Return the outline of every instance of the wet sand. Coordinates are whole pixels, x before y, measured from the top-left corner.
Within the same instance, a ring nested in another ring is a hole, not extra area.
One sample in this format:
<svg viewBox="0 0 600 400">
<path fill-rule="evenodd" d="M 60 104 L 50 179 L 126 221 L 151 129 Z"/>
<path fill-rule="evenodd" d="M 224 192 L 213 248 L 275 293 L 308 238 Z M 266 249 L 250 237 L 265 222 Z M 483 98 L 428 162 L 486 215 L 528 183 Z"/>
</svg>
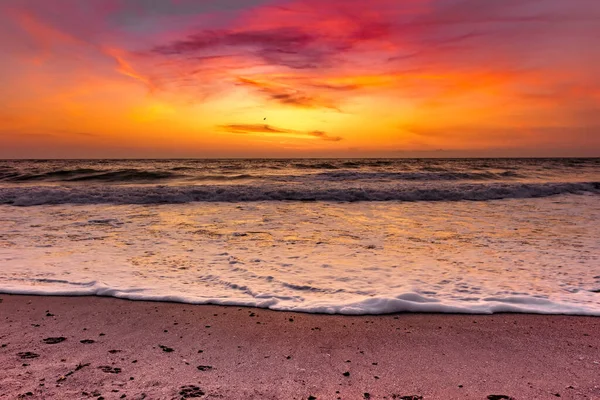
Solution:
<svg viewBox="0 0 600 400">
<path fill-rule="evenodd" d="M 187 399 L 487 399 L 600 399 L 600 318 L 511 314 L 481 315 L 408 314 L 358 317 L 302 314 L 230 306 L 197 306 L 172 303 L 140 302 L 98 297 L 60 297 L 0 295 L 0 399 Z"/>
</svg>

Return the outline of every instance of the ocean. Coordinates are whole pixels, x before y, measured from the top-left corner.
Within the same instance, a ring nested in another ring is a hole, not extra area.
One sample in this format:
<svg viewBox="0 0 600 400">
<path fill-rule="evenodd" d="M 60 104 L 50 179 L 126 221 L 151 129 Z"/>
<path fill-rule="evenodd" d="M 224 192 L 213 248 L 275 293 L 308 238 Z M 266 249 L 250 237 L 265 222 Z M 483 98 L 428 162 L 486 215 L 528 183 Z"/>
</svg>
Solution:
<svg viewBox="0 0 600 400">
<path fill-rule="evenodd" d="M 314 313 L 375 314 L 398 312 L 480 313 L 515 312 L 550 314 L 600 315 L 600 159 L 326 159 L 236 160 L 0 160 L 0 293 L 109 296 L 137 300 L 156 300 L 203 304 L 225 304 Z"/>
</svg>

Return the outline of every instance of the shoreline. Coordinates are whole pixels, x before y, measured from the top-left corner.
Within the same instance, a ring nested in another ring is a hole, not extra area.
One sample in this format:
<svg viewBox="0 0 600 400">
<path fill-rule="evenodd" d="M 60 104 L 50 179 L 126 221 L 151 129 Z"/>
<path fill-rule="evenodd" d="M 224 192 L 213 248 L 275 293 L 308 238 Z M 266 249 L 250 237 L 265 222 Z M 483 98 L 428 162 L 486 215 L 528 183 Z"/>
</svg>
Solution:
<svg viewBox="0 0 600 400">
<path fill-rule="evenodd" d="M 600 399 L 600 321 L 599 317 L 510 313 L 488 314 L 458 314 L 412 313 L 357 316 L 301 313 L 240 306 L 198 305 L 170 302 L 129 300 L 98 296 L 56 296 L 0 294 L 0 364 L 5 368 L 0 376 L 1 398 L 31 398 L 178 399 L 196 397 L 206 399 L 325 399 L 389 399 L 420 395 L 424 399 L 484 399 L 493 394 L 522 399 Z"/>
<path fill-rule="evenodd" d="M 80 293 L 60 293 L 56 294 L 50 293 L 41 294 L 37 293 L 28 293 L 24 291 L 13 292 L 14 291 L 0 291 L 0 296 L 47 297 L 72 298 L 86 298 L 91 297 L 106 298 L 132 302 L 140 302 L 174 304 L 193 306 L 237 307 L 241 308 L 263 310 L 282 313 L 290 313 L 314 315 L 358 317 L 372 317 L 407 314 L 419 314 L 477 316 L 487 316 L 508 314 L 509 315 L 517 314 L 528 315 L 585 317 L 596 318 L 600 318 L 600 314 L 595 313 L 594 311 L 582 312 L 562 312 L 543 312 L 546 310 L 522 309 L 518 308 L 509 303 L 502 304 L 501 311 L 477 312 L 473 310 L 462 309 L 458 306 L 450 305 L 442 306 L 445 308 L 437 308 L 431 309 L 427 307 L 430 304 L 425 303 L 425 307 L 419 307 L 424 303 L 412 302 L 411 307 L 402 308 L 397 311 L 388 311 L 373 313 L 366 312 L 362 313 L 334 312 L 320 311 L 319 309 L 307 311 L 302 309 L 298 310 L 291 309 L 281 309 L 235 303 L 227 304 L 195 302 L 193 301 L 161 299 L 145 298 L 138 298 L 125 296 L 121 297 L 108 294 Z M 562 307 L 573 307 L 570 304 Z M 336 308 L 332 306 L 331 309 Z"/>
</svg>

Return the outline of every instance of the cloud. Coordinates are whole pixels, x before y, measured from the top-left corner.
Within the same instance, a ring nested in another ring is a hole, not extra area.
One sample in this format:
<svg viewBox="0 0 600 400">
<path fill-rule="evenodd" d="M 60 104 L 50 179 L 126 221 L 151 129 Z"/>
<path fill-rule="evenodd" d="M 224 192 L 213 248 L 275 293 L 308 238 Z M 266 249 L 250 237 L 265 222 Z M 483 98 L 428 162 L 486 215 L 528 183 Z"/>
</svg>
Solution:
<svg viewBox="0 0 600 400">
<path fill-rule="evenodd" d="M 229 124 L 227 125 L 219 125 L 218 128 L 223 131 L 236 134 L 256 134 L 279 135 L 309 138 L 317 138 L 326 141 L 330 141 L 337 142 L 343 140 L 343 138 L 338 136 L 330 136 L 326 133 L 321 131 L 300 131 L 276 127 L 265 124 Z"/>
<path fill-rule="evenodd" d="M 320 138 L 320 139 L 328 141 L 339 141 L 344 140 L 340 137 L 334 137 L 328 136 L 325 132 L 319 131 L 313 131 L 311 132 L 307 132 L 308 135 Z"/>
<path fill-rule="evenodd" d="M 308 108 L 336 108 L 342 99 L 326 92 L 346 92 L 348 97 L 366 86 L 354 83 L 336 85 L 329 79 L 342 75 L 372 75 L 393 76 L 397 69 L 418 69 L 421 75 L 430 72 L 442 74 L 447 71 L 455 76 L 460 69 L 468 74 L 481 69 L 515 69 L 532 63 L 544 49 L 531 46 L 538 36 L 546 34 L 561 35 L 573 28 L 572 21 L 592 20 L 596 14 L 592 11 L 586 18 L 582 8 L 600 9 L 588 0 L 580 0 L 580 7 L 568 7 L 555 0 L 489 0 L 484 3 L 471 0 L 410 0 L 401 2 L 389 0 L 375 0 L 368 2 L 353 0 L 322 2 L 314 0 L 293 0 L 249 9 L 219 29 L 191 29 L 179 36 L 174 35 L 150 48 L 150 53 L 160 59 L 165 57 L 200 76 L 206 60 L 226 54 L 243 60 L 235 75 L 245 77 L 234 83 L 253 87 L 267 99 L 286 105 Z M 258 79 L 253 76 L 260 69 L 276 73 Z M 288 79 L 285 86 L 277 73 L 296 75 L 296 79 Z M 211 69 L 203 75 L 217 77 L 219 73 Z M 403 88 L 410 96 L 412 88 Z M 324 91 L 329 98 L 323 98 Z"/>
<path fill-rule="evenodd" d="M 257 57 L 267 64 L 296 69 L 317 69 L 331 67 L 338 56 L 353 49 L 361 43 L 381 39 L 388 35 L 387 27 L 383 24 L 366 23 L 362 26 L 356 24 L 351 31 L 340 34 L 329 34 L 312 30 L 308 27 L 299 25 L 277 26 L 260 29 L 243 28 L 239 30 L 207 30 L 192 34 L 183 39 L 176 40 L 151 48 L 152 52 L 165 56 L 180 55 L 209 54 L 224 50 L 242 52 L 250 56 Z"/>
<path fill-rule="evenodd" d="M 195 54 L 209 54 L 226 50 L 257 58 L 269 65 L 299 70 L 308 69 L 319 70 L 337 68 L 339 63 L 355 56 L 373 56 L 375 50 L 393 60 L 431 48 L 467 42 L 485 35 L 492 41 L 501 41 L 504 33 L 530 26 L 550 32 L 554 28 L 551 23 L 586 19 L 592 21 L 594 17 L 572 11 L 575 7 L 555 6 L 554 0 L 537 3 L 546 3 L 554 7 L 541 7 L 533 1 L 499 0 L 488 0 L 484 3 L 472 1 L 416 0 L 400 2 L 393 2 L 386 0 L 374 0 L 367 3 L 349 0 L 324 2 L 308 0 L 289 1 L 284 7 L 269 6 L 252 9 L 224 29 L 197 30 L 177 39 L 172 39 L 153 47 L 150 51 L 163 56 L 187 56 Z"/>
<path fill-rule="evenodd" d="M 267 124 L 262 125 L 260 124 L 230 124 L 218 126 L 222 129 L 231 133 L 291 133 L 292 131 L 284 129 L 273 127 Z"/>
<path fill-rule="evenodd" d="M 79 46 L 83 44 L 79 39 L 60 30 L 39 18 L 33 13 L 27 10 L 11 7 L 4 9 L 0 9 L 0 12 L 3 12 L 10 16 L 20 29 L 27 34 L 26 46 L 35 49 L 38 53 L 33 60 L 36 65 L 42 65 L 50 58 L 53 52 L 60 51 L 64 52 L 66 48 L 72 49 L 75 46 Z"/>
<path fill-rule="evenodd" d="M 51 130 L 36 128 L 29 128 L 25 129 L 14 129 L 8 130 L 4 129 L 0 129 L 0 136 L 26 137 L 35 138 L 33 137 L 46 138 L 56 138 L 77 137 L 82 138 L 86 137 L 91 138 L 96 138 L 101 136 L 100 134 L 82 131 L 78 131 L 59 129 L 49 129 Z"/>
<path fill-rule="evenodd" d="M 116 62 L 116 72 L 136 80 L 147 86 L 151 92 L 156 90 L 155 84 L 148 78 L 136 70 L 124 57 L 128 52 L 114 47 L 102 45 L 86 39 L 90 34 L 85 30 L 81 30 L 84 34 L 80 36 L 69 23 L 70 21 L 62 21 L 69 29 L 52 23 L 51 17 L 39 11 L 35 12 L 25 9 L 15 8 L 10 8 L 6 10 L 12 16 L 19 26 L 28 36 L 40 53 L 34 60 L 37 65 L 41 65 L 50 60 L 71 64 L 73 70 L 79 63 L 83 68 L 88 69 L 88 65 L 98 64 L 98 58 L 109 57 Z M 76 20 L 82 17 L 74 13 L 71 17 Z M 98 28 L 102 25 L 100 21 Z"/>
<path fill-rule="evenodd" d="M 145 41 L 147 47 L 128 52 L 121 43 L 119 52 L 107 53 L 117 62 L 117 71 L 146 85 L 152 93 L 159 90 L 195 101 L 205 101 L 243 86 L 268 102 L 296 108 L 340 110 L 346 104 L 355 104 L 354 98 L 386 91 L 386 97 L 394 91 L 400 98 L 421 101 L 420 108 L 447 104 L 482 91 L 490 82 L 478 82 L 479 77 L 494 76 L 524 68 L 546 70 L 553 68 L 554 64 L 570 62 L 573 72 L 581 55 L 568 56 L 566 43 L 586 35 L 575 21 L 594 21 L 600 9 L 592 0 L 577 0 L 576 6 L 568 6 L 556 0 L 488 0 L 484 3 L 472 0 L 375 0 L 367 2 L 356 0 L 334 0 L 324 3 L 316 0 L 262 1 L 249 0 L 246 9 L 233 0 L 210 18 L 214 20 L 207 23 L 206 7 L 192 1 L 182 0 L 169 5 L 147 5 L 141 0 L 136 7 L 121 7 L 130 19 L 136 16 L 134 8 L 140 10 L 139 19 L 152 18 L 152 34 Z M 518 77 L 510 76 L 495 85 L 506 93 L 521 83 Z M 548 43 L 550 37 L 558 38 L 565 43 Z M 175 26 L 174 19 L 183 17 L 181 26 Z M 589 26 L 590 32 L 598 32 L 598 27 Z M 595 58 L 587 55 L 592 65 Z"/>
<path fill-rule="evenodd" d="M 340 84 L 321 82 L 316 82 L 308 81 L 307 85 L 318 89 L 322 89 L 334 91 L 345 92 L 354 91 L 360 89 L 362 86 L 356 83 L 348 84 Z"/>
<path fill-rule="evenodd" d="M 247 115 L 248 109 L 278 107 L 293 119 L 295 110 L 352 132 L 344 142 L 349 146 L 371 144 L 371 135 L 360 136 L 359 129 L 373 129 L 373 147 L 411 145 L 412 138 L 432 147 L 501 145 L 507 139 L 535 148 L 535 143 L 556 143 L 554 138 L 576 132 L 574 140 L 590 144 L 589 128 L 600 126 L 600 82 L 594 67 L 600 63 L 600 52 L 595 43 L 600 34 L 600 3 L 596 0 L 391 0 L 235 0 L 212 1 L 174 0 L 155 2 L 140 0 L 55 0 L 5 0 L 0 7 L 0 45 L 7 61 L 3 67 L 9 89 L 2 99 L 7 104 L 21 103 L 28 112 L 24 123 L 0 119 L 3 127 L 69 126 L 61 122 L 97 118 L 96 105 L 115 115 L 115 125 L 128 126 L 137 123 L 127 119 L 122 93 L 132 103 L 143 98 L 133 84 L 145 88 L 166 103 L 187 104 L 177 110 L 182 121 L 199 121 L 214 125 L 223 114 Z M 290 140 L 302 146 L 317 146 L 342 139 L 319 131 L 295 131 L 271 126 L 231 125 L 226 129 L 241 134 L 280 136 L 314 140 Z M 394 125 L 413 125 L 413 134 L 393 136 Z M 207 109 L 216 119 L 196 118 Z M 355 115 L 326 113 L 342 109 Z M 31 60 L 35 54 L 37 65 L 20 59 Z M 535 128 L 542 121 L 552 126 Z M 325 131 L 334 131 L 326 125 L 318 125 Z M 47 104 L 57 105 L 51 114 Z M 103 90 L 110 83 L 115 89 Z"/>
<path fill-rule="evenodd" d="M 320 37 L 307 33 L 299 27 L 280 27 L 271 29 L 232 31 L 223 30 L 217 31 L 204 31 L 190 35 L 186 38 L 154 47 L 151 51 L 164 56 L 183 55 L 187 56 L 198 55 L 213 55 L 218 52 L 225 51 L 240 53 L 257 58 L 263 62 L 272 65 L 285 66 L 294 69 L 302 69 L 317 68 L 327 61 L 327 57 L 334 49 L 316 46 Z"/>
<path fill-rule="evenodd" d="M 113 58 L 116 62 L 118 66 L 116 70 L 120 73 L 131 78 L 139 81 L 146 85 L 151 93 L 157 90 L 157 87 L 153 81 L 149 78 L 141 74 L 127 61 L 125 59 L 119 50 L 114 48 L 105 47 L 103 50 L 105 54 Z"/>
<path fill-rule="evenodd" d="M 269 99 L 281 104 L 303 108 L 327 108 L 334 109 L 339 111 L 339 109 L 332 101 L 316 96 L 311 95 L 302 90 L 291 87 L 273 83 L 261 82 L 246 78 L 240 77 L 236 80 L 239 85 L 251 87 L 256 91 L 264 95 Z"/>
</svg>

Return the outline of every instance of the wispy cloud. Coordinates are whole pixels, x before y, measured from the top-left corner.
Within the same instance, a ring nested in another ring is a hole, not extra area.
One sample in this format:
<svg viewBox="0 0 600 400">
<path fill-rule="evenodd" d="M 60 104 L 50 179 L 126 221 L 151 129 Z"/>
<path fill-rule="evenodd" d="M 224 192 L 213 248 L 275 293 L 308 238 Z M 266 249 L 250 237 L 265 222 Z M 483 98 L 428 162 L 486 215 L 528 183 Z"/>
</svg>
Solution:
<svg viewBox="0 0 600 400">
<path fill-rule="evenodd" d="M 317 138 L 326 141 L 338 142 L 344 139 L 338 136 L 331 136 L 324 132 L 320 131 L 300 131 L 276 127 L 266 124 L 228 124 L 226 125 L 220 125 L 216 128 L 229 133 L 242 134 L 263 134 L 281 136 L 281 135 L 288 136 L 310 138 Z"/>
<path fill-rule="evenodd" d="M 331 101 L 315 95 L 312 95 L 302 90 L 280 84 L 261 82 L 246 78 L 240 77 L 237 80 L 238 85 L 246 86 L 265 96 L 270 100 L 286 105 L 304 108 L 327 108 L 339 110 Z"/>
<path fill-rule="evenodd" d="M 144 76 L 135 69 L 124 57 L 121 51 L 117 49 L 108 47 L 104 47 L 103 52 L 107 55 L 111 57 L 116 61 L 117 65 L 117 71 L 122 74 L 131 78 L 139 81 L 146 85 L 151 93 L 157 90 L 157 87 L 153 81 L 148 77 Z"/>
<path fill-rule="evenodd" d="M 320 131 L 311 131 L 313 132 L 308 132 L 306 133 L 307 135 L 312 136 L 328 141 L 339 141 L 343 140 L 340 136 L 332 137 L 330 136 L 324 132 Z"/>
</svg>

